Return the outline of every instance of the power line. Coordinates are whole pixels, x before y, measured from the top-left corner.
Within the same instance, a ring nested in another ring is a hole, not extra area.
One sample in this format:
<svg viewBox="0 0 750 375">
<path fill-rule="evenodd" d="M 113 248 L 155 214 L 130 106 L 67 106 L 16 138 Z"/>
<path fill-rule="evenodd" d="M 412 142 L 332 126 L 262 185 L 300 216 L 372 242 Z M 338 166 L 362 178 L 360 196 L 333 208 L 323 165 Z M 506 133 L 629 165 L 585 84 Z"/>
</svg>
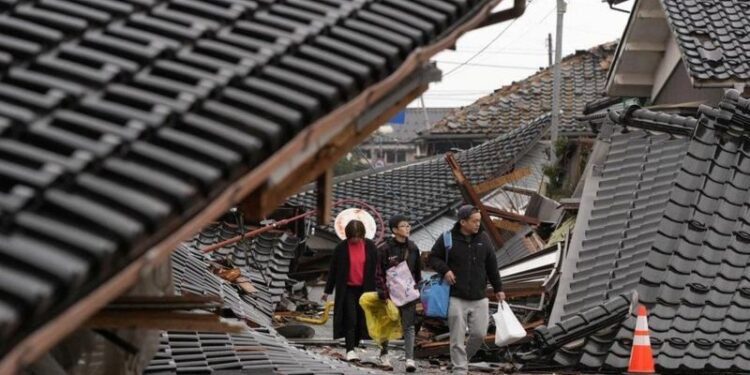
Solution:
<svg viewBox="0 0 750 375">
<path fill-rule="evenodd" d="M 536 70 L 540 68 L 538 67 L 525 66 L 509 65 L 486 64 L 478 63 L 471 63 L 454 61 L 436 60 L 438 63 L 451 64 L 455 64 L 469 66 L 483 67 L 496 68 L 509 69 L 532 70 Z"/>
<path fill-rule="evenodd" d="M 477 52 L 470 57 L 462 63 L 443 75 L 443 79 L 448 76 L 464 66 L 469 63 L 475 58 L 485 51 L 488 48 L 506 32 L 515 22 L 519 18 L 515 18 L 501 31 L 488 43 Z"/>
</svg>

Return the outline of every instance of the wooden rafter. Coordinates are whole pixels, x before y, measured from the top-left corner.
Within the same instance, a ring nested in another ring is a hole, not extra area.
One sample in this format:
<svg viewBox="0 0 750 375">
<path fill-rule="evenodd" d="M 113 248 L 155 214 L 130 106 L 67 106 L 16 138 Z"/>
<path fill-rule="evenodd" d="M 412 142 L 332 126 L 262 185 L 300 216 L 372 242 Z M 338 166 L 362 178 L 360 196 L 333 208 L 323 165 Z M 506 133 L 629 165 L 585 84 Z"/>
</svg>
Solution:
<svg viewBox="0 0 750 375">
<path fill-rule="evenodd" d="M 477 194 L 484 194 L 501 187 L 506 184 L 519 180 L 532 174 L 530 168 L 526 167 L 522 167 L 511 172 L 486 182 L 475 185 L 474 188 Z"/>
<path fill-rule="evenodd" d="M 452 153 L 447 153 L 445 159 L 450 167 L 460 191 L 466 202 L 473 205 L 475 207 L 480 211 L 482 219 L 482 223 L 485 229 L 489 234 L 491 239 L 498 248 L 502 246 L 504 242 L 498 230 L 495 226 L 486 208 L 479 197 L 470 181 L 466 178 L 460 166 L 454 157 Z"/>
</svg>

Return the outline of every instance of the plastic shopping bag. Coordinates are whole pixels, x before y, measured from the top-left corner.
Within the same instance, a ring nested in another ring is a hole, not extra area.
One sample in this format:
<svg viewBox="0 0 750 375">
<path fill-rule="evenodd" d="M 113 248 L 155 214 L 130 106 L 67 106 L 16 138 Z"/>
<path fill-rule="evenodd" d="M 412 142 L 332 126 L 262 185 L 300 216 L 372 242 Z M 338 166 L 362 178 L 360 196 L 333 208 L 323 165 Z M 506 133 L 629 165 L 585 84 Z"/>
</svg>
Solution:
<svg viewBox="0 0 750 375">
<path fill-rule="evenodd" d="M 415 287 L 415 282 L 411 272 L 409 269 L 406 261 L 402 261 L 397 265 L 386 270 L 386 284 L 388 288 L 390 298 L 396 306 L 403 306 L 420 298 L 420 292 Z"/>
<path fill-rule="evenodd" d="M 421 299 L 423 306 L 425 316 L 439 318 L 447 319 L 450 299 L 450 285 L 446 282 L 438 275 L 433 275 L 423 286 L 421 292 Z"/>
<path fill-rule="evenodd" d="M 379 298 L 376 292 L 363 293 L 359 301 L 360 305 L 364 311 L 368 332 L 371 338 L 378 343 L 382 343 L 387 340 L 394 340 L 402 337 L 402 330 L 400 314 L 397 306 L 390 300 L 384 301 Z"/>
<path fill-rule="evenodd" d="M 493 316 L 496 325 L 495 342 L 496 346 L 502 346 L 509 345 L 526 336 L 526 331 L 518 320 L 508 304 L 502 300 L 498 307 L 498 311 Z"/>
</svg>

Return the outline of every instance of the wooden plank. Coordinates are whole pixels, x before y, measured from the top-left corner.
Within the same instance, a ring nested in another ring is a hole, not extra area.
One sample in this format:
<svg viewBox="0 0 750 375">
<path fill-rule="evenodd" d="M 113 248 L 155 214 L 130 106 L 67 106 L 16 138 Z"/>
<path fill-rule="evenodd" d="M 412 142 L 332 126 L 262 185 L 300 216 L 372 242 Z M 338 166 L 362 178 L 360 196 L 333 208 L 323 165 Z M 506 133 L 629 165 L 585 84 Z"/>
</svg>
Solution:
<svg viewBox="0 0 750 375">
<path fill-rule="evenodd" d="M 519 180 L 532 174 L 530 168 L 526 167 L 516 169 L 510 173 L 504 175 L 489 181 L 488 181 L 475 185 L 474 188 L 477 194 L 481 195 L 489 192 L 501 187 L 506 184 Z"/>
<path fill-rule="evenodd" d="M 498 209 L 491 207 L 486 207 L 489 214 L 505 219 L 518 222 L 524 223 L 530 225 L 540 225 L 540 220 L 535 218 L 506 211 Z"/>
<path fill-rule="evenodd" d="M 219 217 L 268 180 L 273 171 L 293 160 L 295 156 L 316 145 L 314 141 L 335 132 L 348 123 L 342 119 L 355 117 L 364 108 L 399 86 L 404 79 L 425 64 L 429 64 L 430 59 L 439 52 L 454 45 L 461 35 L 479 26 L 501 0 L 491 0 L 469 19 L 452 29 L 449 34 L 432 44 L 414 50 L 392 75 L 362 92 L 357 97 L 306 128 L 291 141 L 262 164 L 242 176 L 211 201 L 207 206 L 177 227 L 163 228 L 167 235 L 149 248 L 135 253 L 142 254 L 90 293 L 39 327 L 34 329 L 0 359 L 0 374 L 16 373 L 45 354 L 66 336 L 72 333 L 92 315 L 118 296 L 124 293 L 150 269 L 164 262 L 180 243 L 190 238 L 208 223 Z"/>
<path fill-rule="evenodd" d="M 218 315 L 207 313 L 143 310 L 111 310 L 107 309 L 99 312 L 87 321 L 84 326 L 88 328 L 103 329 L 136 329 L 159 330 L 188 331 L 216 332 L 239 333 L 247 330 L 247 325 L 243 322 L 236 320 L 232 321 L 220 318 Z"/>
<path fill-rule="evenodd" d="M 515 233 L 519 232 L 523 230 L 523 226 L 519 224 L 512 222 L 508 220 L 501 220 L 493 219 L 492 221 L 495 227 L 502 230 L 507 230 Z"/>
<path fill-rule="evenodd" d="M 504 242 L 499 232 L 495 227 L 488 213 L 487 209 L 483 204 L 480 197 L 475 191 L 471 183 L 465 176 L 460 166 L 452 153 L 447 153 L 445 159 L 451 170 L 458 185 L 460 191 L 466 202 L 474 206 L 480 211 L 482 223 L 485 229 L 489 234 L 493 242 L 496 247 L 502 247 Z"/>
<path fill-rule="evenodd" d="M 327 225 L 331 222 L 332 216 L 332 211 L 333 203 L 332 199 L 333 177 L 333 169 L 328 169 L 319 176 L 316 184 L 317 200 L 317 221 L 318 225 Z"/>
</svg>

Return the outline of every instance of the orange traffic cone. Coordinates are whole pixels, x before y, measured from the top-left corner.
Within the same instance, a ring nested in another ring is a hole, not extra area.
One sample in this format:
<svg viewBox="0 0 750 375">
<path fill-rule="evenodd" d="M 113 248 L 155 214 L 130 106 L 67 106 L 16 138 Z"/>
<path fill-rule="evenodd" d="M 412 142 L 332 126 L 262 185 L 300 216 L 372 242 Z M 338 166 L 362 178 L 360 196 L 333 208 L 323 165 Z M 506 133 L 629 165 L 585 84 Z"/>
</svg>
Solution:
<svg viewBox="0 0 750 375">
<path fill-rule="evenodd" d="M 628 373 L 645 374 L 655 374 L 655 368 L 651 346 L 647 318 L 647 313 L 646 309 L 643 305 L 639 305 L 636 327 L 634 334 L 633 342 L 629 364 Z"/>
</svg>

